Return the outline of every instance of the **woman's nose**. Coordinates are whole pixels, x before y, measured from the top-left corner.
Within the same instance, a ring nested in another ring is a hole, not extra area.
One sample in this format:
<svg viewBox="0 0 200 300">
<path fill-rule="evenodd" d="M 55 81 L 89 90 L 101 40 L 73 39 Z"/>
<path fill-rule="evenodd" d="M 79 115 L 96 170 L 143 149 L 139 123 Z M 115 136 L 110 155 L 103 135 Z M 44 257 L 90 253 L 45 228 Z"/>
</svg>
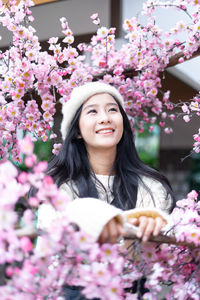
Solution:
<svg viewBox="0 0 200 300">
<path fill-rule="evenodd" d="M 99 117 L 98 122 L 101 123 L 109 123 L 110 122 L 110 118 L 108 114 L 109 113 L 102 111 L 104 112 L 99 113 Z"/>
</svg>

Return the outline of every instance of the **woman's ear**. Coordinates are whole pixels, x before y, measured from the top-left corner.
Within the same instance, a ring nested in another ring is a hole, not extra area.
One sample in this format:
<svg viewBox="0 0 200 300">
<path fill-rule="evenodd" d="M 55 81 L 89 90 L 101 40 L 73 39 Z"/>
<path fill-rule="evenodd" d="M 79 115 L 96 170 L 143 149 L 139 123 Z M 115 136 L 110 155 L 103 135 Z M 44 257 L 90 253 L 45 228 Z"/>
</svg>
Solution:
<svg viewBox="0 0 200 300">
<path fill-rule="evenodd" d="M 78 139 L 82 139 L 82 136 L 80 132 L 77 137 Z"/>
</svg>

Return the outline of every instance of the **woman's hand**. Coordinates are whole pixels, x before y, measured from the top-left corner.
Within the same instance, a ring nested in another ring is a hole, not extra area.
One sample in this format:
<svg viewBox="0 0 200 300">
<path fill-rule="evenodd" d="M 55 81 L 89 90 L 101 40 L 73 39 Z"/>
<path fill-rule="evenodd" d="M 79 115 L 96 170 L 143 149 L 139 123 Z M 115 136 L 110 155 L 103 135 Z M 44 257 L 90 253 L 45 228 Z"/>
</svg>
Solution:
<svg viewBox="0 0 200 300">
<path fill-rule="evenodd" d="M 123 229 L 123 227 L 116 218 L 113 218 L 105 225 L 98 240 L 99 243 L 101 244 L 105 243 L 109 243 L 113 244 L 117 242 L 119 238 L 123 236 L 125 233 Z"/>
<path fill-rule="evenodd" d="M 153 218 L 144 216 L 140 216 L 139 218 L 136 218 L 129 220 L 130 223 L 138 227 L 137 233 L 137 237 L 142 239 L 143 242 L 149 241 L 148 240 L 151 235 L 156 236 L 158 236 L 163 226 L 167 225 L 166 224 L 165 220 L 164 220 L 160 217 Z"/>
</svg>

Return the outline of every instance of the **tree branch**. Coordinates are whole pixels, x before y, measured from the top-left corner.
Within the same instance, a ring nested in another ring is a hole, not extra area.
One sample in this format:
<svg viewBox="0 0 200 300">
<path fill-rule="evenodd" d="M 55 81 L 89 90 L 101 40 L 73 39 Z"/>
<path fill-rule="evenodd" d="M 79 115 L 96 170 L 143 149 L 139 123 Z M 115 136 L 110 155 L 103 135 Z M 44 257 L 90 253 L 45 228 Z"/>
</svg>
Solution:
<svg viewBox="0 0 200 300">
<path fill-rule="evenodd" d="M 183 57 L 184 57 L 184 53 L 185 52 L 181 51 L 170 58 L 169 61 L 168 66 L 167 64 L 166 69 L 169 67 L 175 66 L 179 64 L 180 64 L 179 59 Z M 134 70 L 130 68 L 128 68 L 124 70 L 122 74 L 127 78 L 131 78 L 138 75 L 139 72 Z M 110 74 L 108 75 L 113 75 L 113 70 L 108 70 L 110 71 L 105 71 L 99 74 L 94 76 L 94 80 L 98 80 L 103 78 L 104 76 Z M 197 51 L 196 51 L 188 58 L 184 58 L 184 61 L 187 61 L 192 59 L 200 55 L 200 46 Z"/>
<path fill-rule="evenodd" d="M 196 248 L 200 248 L 200 246 L 196 246 L 195 244 L 184 241 L 183 242 L 177 241 L 175 237 L 171 235 L 169 236 L 162 234 L 161 233 L 158 237 L 151 236 L 149 240 L 151 242 L 160 243 L 164 243 L 172 245 L 183 246 L 194 249 Z M 26 236 L 30 238 L 31 239 L 33 239 L 45 233 L 46 232 L 37 229 L 32 226 L 29 226 L 22 228 L 15 231 L 18 237 L 20 238 L 24 236 Z M 137 227 L 126 223 L 125 228 L 125 239 L 138 239 L 136 236 L 137 231 Z"/>
<path fill-rule="evenodd" d="M 197 246 L 193 243 L 189 243 L 185 241 L 177 241 L 175 237 L 171 235 L 169 236 L 163 234 L 159 234 L 159 236 L 150 236 L 149 241 L 151 242 L 160 243 L 164 243 L 172 245 L 183 246 L 193 249 L 198 248 L 200 248 L 200 246 Z M 129 224 L 126 224 L 125 231 L 125 239 L 137 239 L 136 235 L 137 231 L 137 227 Z"/>
<path fill-rule="evenodd" d="M 178 53 L 171 57 L 167 66 L 167 68 L 170 67 L 175 66 L 179 64 L 179 61 L 178 60 L 183 57 L 184 57 L 184 51 L 183 53 L 182 51 Z M 200 47 L 197 49 L 198 50 L 194 52 L 191 57 L 187 58 L 184 58 L 184 61 L 187 61 L 192 59 L 200 55 Z"/>
<path fill-rule="evenodd" d="M 32 239 L 33 239 L 40 235 L 39 233 L 39 229 L 38 231 L 34 226 L 25 226 L 25 227 L 18 229 L 15 230 L 15 232 L 18 238 L 20 238 L 24 236 L 26 236 Z"/>
</svg>

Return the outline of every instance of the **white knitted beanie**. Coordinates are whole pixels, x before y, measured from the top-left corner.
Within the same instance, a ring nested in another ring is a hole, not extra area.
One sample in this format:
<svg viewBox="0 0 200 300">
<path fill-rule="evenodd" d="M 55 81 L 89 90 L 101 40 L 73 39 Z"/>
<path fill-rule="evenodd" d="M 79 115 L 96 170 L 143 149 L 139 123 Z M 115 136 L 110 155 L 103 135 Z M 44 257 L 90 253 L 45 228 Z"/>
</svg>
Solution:
<svg viewBox="0 0 200 300">
<path fill-rule="evenodd" d="M 123 108 L 124 108 L 124 101 L 122 96 L 115 87 L 112 86 L 108 84 L 106 84 L 102 82 L 90 82 L 81 86 L 74 88 L 72 92 L 69 100 L 65 103 L 63 105 L 62 109 L 63 117 L 61 125 L 61 132 L 63 141 L 65 139 L 68 132 L 69 127 L 76 113 L 79 108 L 87 99 L 96 94 L 103 93 L 107 93 L 114 97 L 119 101 Z"/>
</svg>

